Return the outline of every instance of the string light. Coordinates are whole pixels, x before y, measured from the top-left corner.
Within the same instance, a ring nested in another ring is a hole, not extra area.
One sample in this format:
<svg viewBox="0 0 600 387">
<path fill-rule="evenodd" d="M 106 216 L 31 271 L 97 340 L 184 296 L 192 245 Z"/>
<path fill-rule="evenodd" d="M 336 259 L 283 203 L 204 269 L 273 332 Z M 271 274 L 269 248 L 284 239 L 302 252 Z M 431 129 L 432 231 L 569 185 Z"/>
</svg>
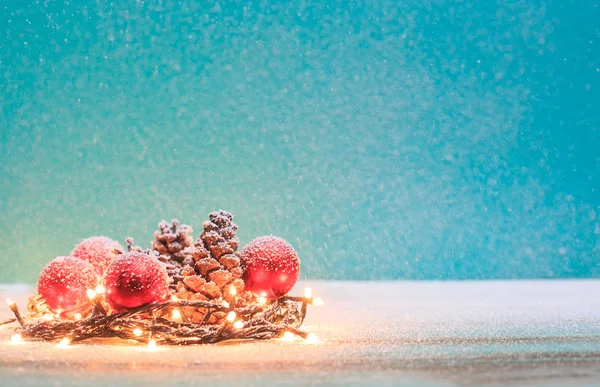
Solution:
<svg viewBox="0 0 600 387">
<path fill-rule="evenodd" d="M 89 289 L 85 290 L 88 297 L 92 303 L 94 307 L 94 313 L 97 313 L 102 315 L 106 315 L 106 311 L 102 305 L 100 300 L 96 298 L 98 294 L 104 293 L 105 289 L 102 285 L 98 285 L 100 286 L 96 287 L 96 291 Z M 97 291 L 99 290 L 100 292 Z"/>
<path fill-rule="evenodd" d="M 178 297 L 174 295 L 173 294 L 170 298 L 171 301 L 175 302 L 179 301 Z"/>
<path fill-rule="evenodd" d="M 7 298 L 6 301 L 9 306 L 9 307 L 15 316 L 15 317 L 23 329 L 24 327 L 25 329 L 25 324 L 23 319 L 16 304 L 11 298 Z"/>
<path fill-rule="evenodd" d="M 235 312 L 233 311 L 232 311 L 227 314 L 226 319 L 229 323 L 233 323 L 236 319 L 237 316 Z"/>
<path fill-rule="evenodd" d="M 97 295 L 95 291 L 91 289 L 87 289 L 86 293 L 89 299 L 92 300 L 97 296 L 95 295 Z"/>
<path fill-rule="evenodd" d="M 307 286 L 304 290 L 304 297 L 307 298 L 312 298 L 312 288 L 308 287 Z"/>
<path fill-rule="evenodd" d="M 11 336 L 11 343 L 14 344 L 21 344 L 22 342 L 22 336 L 19 334 L 15 334 Z"/>
<path fill-rule="evenodd" d="M 179 306 L 180 300 L 176 297 L 171 297 L 172 304 L 166 303 L 149 306 L 145 309 L 136 310 L 132 315 L 122 316 L 118 314 L 108 315 L 104 312 L 100 312 L 104 319 L 89 318 L 81 313 L 69 314 L 63 318 L 70 318 L 74 321 L 66 326 L 61 318 L 63 310 L 56 310 L 54 314 L 47 311 L 38 317 L 45 322 L 39 321 L 28 324 L 43 327 L 44 334 L 32 334 L 32 338 L 42 338 L 46 340 L 60 340 L 56 346 L 63 348 L 70 346 L 74 332 L 84 332 L 92 337 L 114 337 L 114 332 L 119 331 L 128 324 L 131 324 L 126 335 L 119 333 L 121 338 L 148 337 L 148 348 L 152 351 L 157 349 L 157 343 L 153 336 L 152 329 L 148 333 L 139 328 L 135 328 L 137 322 L 134 318 L 145 317 L 149 314 L 170 308 L 172 319 L 182 319 L 184 323 L 171 326 L 166 326 L 157 320 L 161 327 L 161 333 L 165 334 L 166 342 L 181 344 L 193 344 L 226 340 L 228 335 L 221 335 L 228 329 L 242 329 L 248 325 L 253 328 L 241 330 L 231 337 L 240 338 L 273 338 L 265 333 L 278 334 L 281 341 L 300 341 L 300 337 L 306 337 L 305 341 L 310 344 L 321 342 L 315 335 L 297 331 L 292 328 L 292 332 L 284 330 L 286 325 L 293 327 L 292 323 L 285 322 L 279 327 L 272 324 L 262 324 L 260 320 L 262 314 L 248 316 L 246 309 L 242 308 L 236 311 L 242 313 L 239 321 L 235 308 L 230 306 L 229 302 L 185 301 L 184 305 L 188 306 L 207 308 L 209 317 L 211 310 L 215 312 L 227 311 L 226 318 L 226 324 L 220 324 L 219 329 L 203 331 L 196 337 L 185 336 L 177 330 L 186 326 L 186 318 Z M 302 303 L 302 309 L 294 323 L 303 324 L 306 304 L 321 305 L 325 304 L 321 298 L 312 298 L 312 289 L 307 287 L 304 291 L 304 297 L 295 297 L 285 296 L 277 299 L 269 300 L 264 291 L 255 300 L 255 304 L 262 305 L 268 304 L 271 310 L 278 310 L 281 319 L 292 310 L 288 306 L 288 302 Z M 93 289 L 87 289 L 86 293 L 95 307 L 93 316 L 98 316 L 98 312 L 103 309 L 100 294 L 107 292 L 102 285 Z M 17 305 L 11 298 L 5 300 L 16 316 L 20 316 Z M 17 343 L 23 341 L 22 335 L 13 335 L 10 342 Z M 229 289 L 234 301 L 237 289 L 232 285 Z M 77 336 L 77 340 L 83 340 L 89 336 Z M 112 323 L 122 321 L 126 324 L 121 325 Z M 249 316 L 251 321 L 245 321 Z M 153 328 L 155 323 L 153 319 Z"/>
<path fill-rule="evenodd" d="M 280 340 L 283 341 L 290 342 L 295 340 L 295 335 L 292 333 L 288 331 L 285 331 L 283 335 L 281 336 Z"/>
<path fill-rule="evenodd" d="M 95 288 L 95 292 L 98 294 L 104 294 L 106 291 L 105 287 L 101 284 L 100 284 Z"/>
</svg>

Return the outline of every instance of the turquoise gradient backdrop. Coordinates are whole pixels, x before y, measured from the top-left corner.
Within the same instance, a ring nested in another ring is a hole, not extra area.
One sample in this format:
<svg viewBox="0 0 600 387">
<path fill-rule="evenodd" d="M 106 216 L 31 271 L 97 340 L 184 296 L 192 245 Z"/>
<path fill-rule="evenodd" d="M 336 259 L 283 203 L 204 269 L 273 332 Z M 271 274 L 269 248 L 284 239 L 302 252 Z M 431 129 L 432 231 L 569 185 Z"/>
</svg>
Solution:
<svg viewBox="0 0 600 387">
<path fill-rule="evenodd" d="M 259 235 L 276 234 L 289 240 L 301 254 L 304 278 L 347 279 L 462 279 L 600 277 L 600 68 L 599 3 L 594 1 L 308 1 L 205 2 L 197 0 L 130 1 L 11 1 L 0 5 L 0 282 L 34 282 L 43 264 L 55 256 L 67 254 L 79 239 L 100 233 L 123 241 L 128 235 L 147 247 L 158 220 L 176 217 L 198 230 L 209 211 L 224 208 L 234 213 L 242 244 Z"/>
</svg>

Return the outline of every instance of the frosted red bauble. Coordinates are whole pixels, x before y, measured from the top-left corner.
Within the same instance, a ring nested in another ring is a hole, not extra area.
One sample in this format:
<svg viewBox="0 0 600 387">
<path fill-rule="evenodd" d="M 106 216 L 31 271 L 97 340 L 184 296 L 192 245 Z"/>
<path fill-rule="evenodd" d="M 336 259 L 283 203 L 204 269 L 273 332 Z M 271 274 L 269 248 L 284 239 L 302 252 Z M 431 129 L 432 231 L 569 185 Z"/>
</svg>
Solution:
<svg viewBox="0 0 600 387">
<path fill-rule="evenodd" d="M 244 268 L 244 280 L 246 289 L 269 298 L 275 298 L 283 296 L 291 290 L 295 284 L 299 276 L 300 266 L 300 261 L 297 254 L 292 246 L 287 242 L 281 238 L 273 236 L 263 236 L 255 239 L 243 248 L 241 252 L 241 257 Z"/>
<path fill-rule="evenodd" d="M 166 269 L 163 264 L 156 259 L 146 254 L 137 252 L 129 252 L 118 256 L 111 262 L 106 271 L 104 279 L 106 291 L 106 299 L 113 310 L 119 312 L 138 307 L 143 305 L 165 301 L 168 296 L 169 279 Z"/>
<path fill-rule="evenodd" d="M 91 306 L 91 304 L 86 293 L 88 289 L 94 289 L 97 285 L 98 280 L 93 266 L 89 263 L 80 259 L 68 256 L 70 257 L 57 257 L 46 265 L 40 274 L 38 281 L 37 288 L 38 293 L 42 296 L 46 303 L 53 312 L 72 312 L 83 311 Z"/>
<path fill-rule="evenodd" d="M 70 255 L 76 257 L 91 263 L 94 267 L 98 276 L 103 276 L 106 269 L 112 260 L 124 251 L 122 246 L 116 241 L 104 236 L 96 236 L 94 237 L 86 238 L 75 247 Z"/>
</svg>

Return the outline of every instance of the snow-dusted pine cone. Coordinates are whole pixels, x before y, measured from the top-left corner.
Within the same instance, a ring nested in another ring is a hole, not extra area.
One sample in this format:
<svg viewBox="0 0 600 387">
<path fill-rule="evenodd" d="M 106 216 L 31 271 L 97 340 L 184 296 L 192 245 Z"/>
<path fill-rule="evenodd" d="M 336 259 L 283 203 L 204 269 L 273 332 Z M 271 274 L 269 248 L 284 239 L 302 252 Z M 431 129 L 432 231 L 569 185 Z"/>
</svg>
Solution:
<svg viewBox="0 0 600 387">
<path fill-rule="evenodd" d="M 159 230 L 154 233 L 155 239 L 152 243 L 152 248 L 162 255 L 168 256 L 170 260 L 174 261 L 182 265 L 193 263 L 192 257 L 188 254 L 185 253 L 185 249 L 193 244 L 193 238 L 191 235 L 193 231 L 192 227 L 185 224 L 181 224 L 177 219 L 173 219 L 170 224 L 164 220 L 158 224 Z M 186 258 L 190 258 L 190 262 L 186 262 Z"/>
<path fill-rule="evenodd" d="M 171 288 L 175 290 L 177 282 L 180 282 L 183 278 L 181 274 L 183 267 L 194 264 L 194 259 L 189 248 L 193 245 L 193 238 L 191 234 L 194 232 L 191 226 L 185 224 L 181 224 L 177 219 L 173 219 L 170 223 L 163 219 L 158 225 L 158 229 L 154 234 L 155 239 L 152 243 L 152 250 L 156 252 L 159 256 L 159 260 L 163 262 L 172 281 Z"/>
<path fill-rule="evenodd" d="M 240 266 L 240 259 L 237 253 L 239 241 L 236 235 L 237 227 L 233 222 L 233 215 L 228 212 L 221 210 L 209 214 L 209 220 L 204 222 L 202 234 L 190 247 L 185 250 L 185 255 L 193 257 L 193 266 L 186 262 L 182 266 L 179 277 L 173 278 L 176 289 L 175 295 L 180 299 L 189 300 L 209 300 L 226 301 L 231 304 L 235 302 L 236 306 L 242 306 L 254 299 L 254 295 L 244 290 L 243 270 Z M 207 310 L 200 308 L 191 308 L 183 308 L 184 314 L 193 322 L 199 323 L 204 321 Z M 211 323 L 218 323 L 225 317 L 225 313 L 215 313 L 206 322 Z"/>
</svg>

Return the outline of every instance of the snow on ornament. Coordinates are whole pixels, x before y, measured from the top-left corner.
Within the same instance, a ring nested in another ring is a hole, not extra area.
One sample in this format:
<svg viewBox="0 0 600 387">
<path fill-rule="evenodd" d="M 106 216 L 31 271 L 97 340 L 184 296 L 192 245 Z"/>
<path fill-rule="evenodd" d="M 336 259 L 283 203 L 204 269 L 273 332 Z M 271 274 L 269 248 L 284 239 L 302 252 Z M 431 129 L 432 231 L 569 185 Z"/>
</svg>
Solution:
<svg viewBox="0 0 600 387">
<path fill-rule="evenodd" d="M 104 236 L 94 236 L 83 240 L 72 250 L 71 255 L 91 263 L 94 267 L 98 276 L 102 277 L 106 269 L 112 260 L 124 251 L 122 246 L 116 241 Z"/>
<path fill-rule="evenodd" d="M 296 252 L 292 246 L 283 239 L 275 236 L 263 236 L 253 240 L 244 247 L 241 252 L 242 263 L 244 267 L 244 279 L 246 288 L 258 295 L 269 298 L 275 298 L 280 297 L 288 293 L 293 287 L 298 279 L 300 270 L 300 261 Z"/>
<path fill-rule="evenodd" d="M 165 266 L 155 258 L 147 254 L 140 252 L 129 252 L 118 256 L 111 262 L 106 271 L 104 280 L 106 291 L 106 299 L 113 310 L 119 312 L 149 304 L 160 302 L 166 300 L 169 296 L 168 292 L 169 288 L 169 280 Z"/>
<path fill-rule="evenodd" d="M 95 273 L 94 268 L 91 264 L 78 258 L 66 256 L 56 258 L 47 264 L 42 271 L 39 277 L 37 287 L 38 294 L 43 298 L 50 309 L 54 312 L 59 314 L 63 312 L 69 313 L 74 312 L 83 312 L 90 309 L 91 305 L 86 293 L 88 289 L 97 287 L 97 277 Z"/>
</svg>

